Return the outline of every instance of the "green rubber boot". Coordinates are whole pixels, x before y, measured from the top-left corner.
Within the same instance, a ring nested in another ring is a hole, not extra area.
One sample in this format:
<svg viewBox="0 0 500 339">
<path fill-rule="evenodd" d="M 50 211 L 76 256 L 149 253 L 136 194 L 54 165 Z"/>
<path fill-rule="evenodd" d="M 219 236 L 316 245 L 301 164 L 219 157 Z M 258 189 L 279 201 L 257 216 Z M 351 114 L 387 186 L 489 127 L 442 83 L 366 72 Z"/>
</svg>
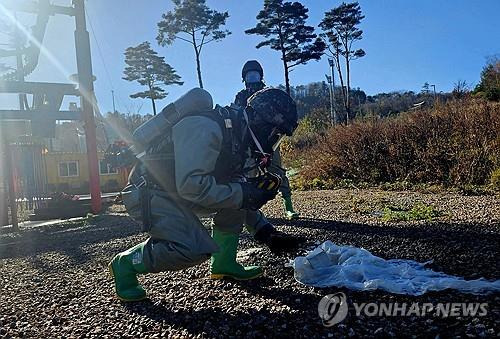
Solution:
<svg viewBox="0 0 500 339">
<path fill-rule="evenodd" d="M 213 232 L 213 238 L 216 243 L 220 247 L 220 251 L 212 254 L 211 261 L 211 279 L 221 279 L 227 277 L 237 280 L 248 280 L 256 278 L 263 274 L 262 268 L 258 266 L 251 266 L 245 267 L 236 262 L 236 255 L 239 238 L 239 234 L 224 232 L 214 229 Z"/>
<path fill-rule="evenodd" d="M 118 298 L 123 301 L 138 301 L 146 298 L 146 292 L 137 280 L 137 274 L 148 273 L 143 262 L 143 249 L 145 245 L 145 241 L 127 250 L 116 255 L 111 261 L 108 266 L 110 272 L 115 284 L 115 291 Z"/>
<path fill-rule="evenodd" d="M 300 214 L 294 211 L 292 201 L 291 196 L 283 196 L 283 202 L 285 214 L 287 219 L 292 220 L 298 219 L 298 218 Z"/>
</svg>

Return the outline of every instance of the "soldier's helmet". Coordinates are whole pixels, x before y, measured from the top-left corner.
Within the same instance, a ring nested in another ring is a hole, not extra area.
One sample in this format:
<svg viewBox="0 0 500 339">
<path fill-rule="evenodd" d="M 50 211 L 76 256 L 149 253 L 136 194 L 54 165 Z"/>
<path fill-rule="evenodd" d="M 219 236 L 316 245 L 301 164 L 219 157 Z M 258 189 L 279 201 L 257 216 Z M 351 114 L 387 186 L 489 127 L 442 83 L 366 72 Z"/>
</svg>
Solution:
<svg viewBox="0 0 500 339">
<path fill-rule="evenodd" d="M 265 152 L 272 153 L 278 146 L 284 136 L 291 136 L 298 124 L 297 110 L 295 102 L 287 93 L 279 89 L 273 88 L 265 88 L 254 93 L 248 100 L 246 111 L 248 115 L 249 125 L 264 149 Z"/>
<path fill-rule="evenodd" d="M 245 81 L 246 76 L 250 71 L 254 71 L 258 73 L 259 74 L 261 79 L 263 78 L 263 69 L 259 62 L 255 60 L 248 60 L 244 65 L 242 69 L 242 77 L 243 81 Z"/>
</svg>

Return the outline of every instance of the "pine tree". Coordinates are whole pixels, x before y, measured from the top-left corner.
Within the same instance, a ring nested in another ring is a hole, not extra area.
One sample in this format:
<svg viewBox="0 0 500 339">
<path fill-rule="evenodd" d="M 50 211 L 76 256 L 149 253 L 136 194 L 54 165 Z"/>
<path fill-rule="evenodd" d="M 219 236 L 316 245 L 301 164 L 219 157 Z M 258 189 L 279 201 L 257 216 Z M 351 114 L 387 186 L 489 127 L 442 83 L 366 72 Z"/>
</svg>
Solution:
<svg viewBox="0 0 500 339">
<path fill-rule="evenodd" d="M 489 100 L 496 101 L 500 101 L 500 55 L 497 54 L 489 58 L 481 73 L 481 77 L 480 82 L 476 87 L 474 91 L 477 95 L 484 97 Z"/>
<path fill-rule="evenodd" d="M 131 98 L 148 98 L 152 100 L 153 114 L 156 115 L 156 109 L 155 100 L 164 98 L 169 94 L 161 87 L 171 85 L 183 85 L 181 78 L 171 66 L 165 62 L 164 57 L 160 57 L 151 47 L 149 42 L 146 41 L 135 47 L 130 47 L 125 50 L 125 62 L 128 66 L 124 69 L 124 75 L 123 79 L 129 81 L 136 81 L 141 85 L 147 87 L 147 90 L 130 95 Z"/>
<path fill-rule="evenodd" d="M 350 62 L 365 55 L 364 49 L 353 49 L 353 43 L 362 39 L 362 32 L 358 27 L 363 17 L 360 6 L 358 2 L 351 3 L 342 3 L 341 5 L 326 12 L 322 21 L 319 26 L 323 29 L 323 37 L 326 37 L 329 43 L 328 50 L 331 55 L 335 60 L 341 83 L 345 109 L 346 109 L 347 121 L 349 120 L 351 106 L 350 99 Z M 340 65 L 340 57 L 342 56 L 345 62 L 345 66 L 347 82 L 347 87 L 344 87 L 344 79 Z"/>
<path fill-rule="evenodd" d="M 230 31 L 221 29 L 225 24 L 229 16 L 228 12 L 218 12 L 207 7 L 204 0 L 172 0 L 175 6 L 173 10 L 162 15 L 162 19 L 158 24 L 158 32 L 157 41 L 162 46 L 173 44 L 177 39 L 191 44 L 194 48 L 199 86 L 203 89 L 200 58 L 203 46 L 211 42 L 221 40 L 231 33 Z"/>
<path fill-rule="evenodd" d="M 310 60 L 320 60 L 326 45 L 314 32 L 314 27 L 306 25 L 308 9 L 298 2 L 283 2 L 283 0 L 264 0 L 264 7 L 257 16 L 258 23 L 255 27 L 245 31 L 246 34 L 254 34 L 262 36 L 267 39 L 259 43 L 256 48 L 267 46 L 280 52 L 284 67 L 285 85 L 286 91 L 290 94 L 289 72 L 291 68 L 306 63 Z"/>
</svg>

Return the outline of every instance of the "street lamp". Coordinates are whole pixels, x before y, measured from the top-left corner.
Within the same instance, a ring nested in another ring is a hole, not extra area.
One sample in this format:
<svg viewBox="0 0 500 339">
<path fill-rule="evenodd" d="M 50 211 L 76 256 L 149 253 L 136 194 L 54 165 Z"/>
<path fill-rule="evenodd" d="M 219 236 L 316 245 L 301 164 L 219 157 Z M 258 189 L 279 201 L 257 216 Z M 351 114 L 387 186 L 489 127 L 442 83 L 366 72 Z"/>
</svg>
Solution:
<svg viewBox="0 0 500 339">
<path fill-rule="evenodd" d="M 325 76 L 329 85 L 329 89 L 330 105 L 330 118 L 333 126 L 335 123 L 333 108 L 333 98 L 332 81 L 332 77 L 326 74 L 325 75 Z"/>
</svg>

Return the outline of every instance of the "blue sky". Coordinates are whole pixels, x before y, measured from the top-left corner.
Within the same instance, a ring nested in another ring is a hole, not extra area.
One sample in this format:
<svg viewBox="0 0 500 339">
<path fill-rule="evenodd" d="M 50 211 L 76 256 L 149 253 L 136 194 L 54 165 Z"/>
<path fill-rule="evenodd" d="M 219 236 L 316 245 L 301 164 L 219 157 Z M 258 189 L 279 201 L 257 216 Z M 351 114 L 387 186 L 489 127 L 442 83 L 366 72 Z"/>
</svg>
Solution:
<svg viewBox="0 0 500 339">
<path fill-rule="evenodd" d="M 435 84 L 437 91 L 450 91 L 457 80 L 465 80 L 470 84 L 476 84 L 487 56 L 500 52 L 500 0 L 474 0 L 437 1 L 373 0 L 359 2 L 365 18 L 360 26 L 364 32 L 363 39 L 356 45 L 366 51 L 366 56 L 352 63 L 352 86 L 361 88 L 368 94 L 398 90 L 419 91 L 424 82 Z M 185 82 L 184 86 L 171 86 L 167 88 L 169 96 L 157 105 L 163 106 L 197 85 L 194 52 L 189 44 L 179 41 L 170 46 L 161 47 L 156 44 L 157 24 L 162 14 L 173 7 L 171 1 L 165 0 L 86 0 L 87 11 L 92 25 L 88 24 L 91 35 L 94 74 L 97 78 L 95 89 L 101 111 L 112 111 L 111 89 L 115 91 L 117 109 L 122 112 L 139 110 L 143 113 L 150 113 L 151 107 L 149 100 L 130 99 L 129 95 L 141 89 L 139 85 L 122 80 L 124 64 L 123 50 L 147 40 L 152 42 L 153 47 L 174 67 Z M 202 69 L 205 88 L 209 90 L 217 103 L 228 104 L 242 86 L 240 74 L 243 63 L 249 59 L 258 59 L 264 67 L 266 84 L 274 86 L 283 83 L 283 68 L 278 52 L 265 48 L 255 49 L 260 37 L 244 34 L 244 30 L 253 27 L 256 22 L 255 17 L 262 6 L 263 1 L 251 0 L 206 0 L 212 9 L 230 12 L 227 28 L 234 33 L 220 42 L 208 44 L 202 53 Z M 62 67 L 56 68 L 45 55 L 41 57 L 39 68 L 26 80 L 33 81 L 67 82 L 68 75 L 76 72 L 73 36 L 73 18 L 58 16 L 51 18 L 44 43 L 47 49 L 58 61 Z M 313 61 L 295 68 L 290 75 L 292 86 L 326 79 L 323 75 L 328 72 L 328 61 L 324 58 L 318 62 Z M 339 5 L 341 1 L 309 0 L 301 1 L 310 11 L 309 24 L 317 27 L 325 11 Z M 2 109 L 16 104 L 15 98 L 3 95 L 0 99 Z M 18 20 L 29 26 L 33 24 L 34 16 L 18 14 Z M 70 0 L 52 0 L 55 4 L 70 5 Z M 0 43 L 5 42 L 5 37 L 0 35 Z M 1 4 L 13 0 L 0 0 Z"/>
</svg>

